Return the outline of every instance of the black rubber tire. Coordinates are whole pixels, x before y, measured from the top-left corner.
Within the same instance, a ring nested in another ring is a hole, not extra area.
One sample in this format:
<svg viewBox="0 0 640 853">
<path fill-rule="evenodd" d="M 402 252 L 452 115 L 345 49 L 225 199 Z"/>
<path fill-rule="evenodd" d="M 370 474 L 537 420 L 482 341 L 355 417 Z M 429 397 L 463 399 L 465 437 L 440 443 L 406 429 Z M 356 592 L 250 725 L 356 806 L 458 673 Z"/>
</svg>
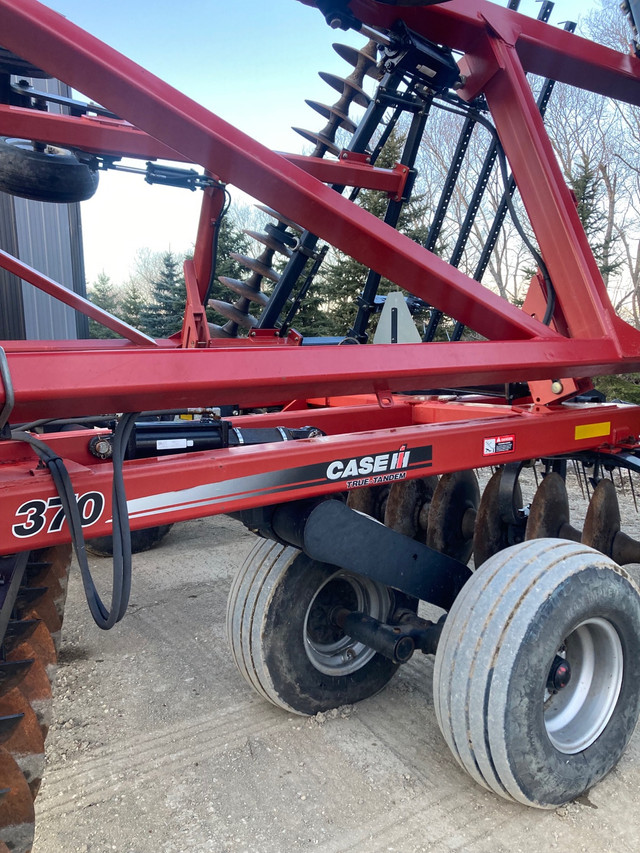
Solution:
<svg viewBox="0 0 640 853">
<path fill-rule="evenodd" d="M 173 525 L 169 524 L 160 526 L 131 531 L 131 537 L 132 553 L 139 553 L 156 547 L 167 534 Z M 102 556 L 109 557 L 113 555 L 113 539 L 110 535 L 87 540 L 85 544 L 87 551 L 97 556 Z"/>
<path fill-rule="evenodd" d="M 457 598 L 447 618 L 436 655 L 434 678 L 434 703 L 439 726 L 454 756 L 477 782 L 506 799 L 541 808 L 553 808 L 576 798 L 605 776 L 619 760 L 636 725 L 640 709 L 640 593 L 626 572 L 605 556 L 582 544 L 558 539 L 536 539 L 512 546 L 493 556 L 476 571 Z M 589 676 L 586 652 L 575 655 L 575 638 L 589 626 L 603 626 L 618 650 L 613 657 L 616 666 L 597 668 L 606 658 L 597 642 L 593 645 L 594 676 L 583 681 L 574 673 L 568 686 L 554 694 L 545 689 L 555 656 L 566 641 L 566 658 Z M 549 715 L 577 695 L 578 700 L 564 720 L 574 728 L 552 732 Z M 585 740 L 567 750 L 551 741 L 582 732 Z"/>
<path fill-rule="evenodd" d="M 70 203 L 83 201 L 93 197 L 98 185 L 98 172 L 79 160 L 73 152 L 49 146 L 44 152 L 34 150 L 29 141 L 9 138 L 0 138 L 0 191 L 31 200 L 58 203 Z"/>
<path fill-rule="evenodd" d="M 329 583 L 343 583 L 348 591 L 349 583 L 367 585 L 375 582 L 311 559 L 297 549 L 267 540 L 259 540 L 232 584 L 227 605 L 227 634 L 233 658 L 241 674 L 257 693 L 277 706 L 295 714 L 308 715 L 360 701 L 379 692 L 396 673 L 398 666 L 379 654 L 355 644 L 354 670 L 344 674 L 321 671 L 313 660 L 313 643 L 308 641 L 311 631 L 307 629 L 307 617 L 320 590 L 329 588 Z M 370 613 L 385 618 L 399 604 L 406 606 L 405 596 L 400 603 L 394 592 L 376 583 L 387 613 Z M 339 632 L 338 643 L 344 642 L 344 635 Z M 343 601 L 344 606 L 353 606 L 352 601 Z"/>
</svg>

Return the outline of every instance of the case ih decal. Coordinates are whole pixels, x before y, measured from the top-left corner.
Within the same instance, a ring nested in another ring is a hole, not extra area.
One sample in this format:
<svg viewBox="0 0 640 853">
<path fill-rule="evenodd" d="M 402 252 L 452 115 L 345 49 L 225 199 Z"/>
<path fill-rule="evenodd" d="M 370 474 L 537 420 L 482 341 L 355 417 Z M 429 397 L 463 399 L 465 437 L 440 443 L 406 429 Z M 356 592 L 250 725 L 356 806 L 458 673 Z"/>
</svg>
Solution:
<svg viewBox="0 0 640 853">
<path fill-rule="evenodd" d="M 131 518 L 164 514 L 197 506 L 223 506 L 232 510 L 234 505 L 259 496 L 264 500 L 286 491 L 309 489 L 331 482 L 343 482 L 347 489 L 376 485 L 406 478 L 407 469 L 431 468 L 432 464 L 432 445 L 408 449 L 407 445 L 402 445 L 396 450 L 389 452 L 333 461 L 326 465 L 315 464 L 212 483 L 187 489 L 161 493 L 128 501 L 128 507 Z"/>
<path fill-rule="evenodd" d="M 398 451 L 386 453 L 357 457 L 345 460 L 335 460 L 328 465 L 326 472 L 327 479 L 332 481 L 345 480 L 348 489 L 377 485 L 404 479 L 413 454 L 415 466 L 431 467 L 432 451 L 431 446 L 410 450 L 404 443 Z"/>
</svg>

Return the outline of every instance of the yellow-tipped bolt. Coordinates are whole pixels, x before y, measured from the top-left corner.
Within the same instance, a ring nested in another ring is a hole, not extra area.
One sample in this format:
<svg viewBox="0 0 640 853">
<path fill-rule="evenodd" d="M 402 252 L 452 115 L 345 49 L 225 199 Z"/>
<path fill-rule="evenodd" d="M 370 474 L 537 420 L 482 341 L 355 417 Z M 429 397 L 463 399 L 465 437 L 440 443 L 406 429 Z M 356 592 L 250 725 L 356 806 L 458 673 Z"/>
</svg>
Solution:
<svg viewBox="0 0 640 853">
<path fill-rule="evenodd" d="M 558 395 L 563 392 L 563 386 L 560 380 L 554 380 L 551 384 L 551 389 L 553 394 Z"/>
</svg>

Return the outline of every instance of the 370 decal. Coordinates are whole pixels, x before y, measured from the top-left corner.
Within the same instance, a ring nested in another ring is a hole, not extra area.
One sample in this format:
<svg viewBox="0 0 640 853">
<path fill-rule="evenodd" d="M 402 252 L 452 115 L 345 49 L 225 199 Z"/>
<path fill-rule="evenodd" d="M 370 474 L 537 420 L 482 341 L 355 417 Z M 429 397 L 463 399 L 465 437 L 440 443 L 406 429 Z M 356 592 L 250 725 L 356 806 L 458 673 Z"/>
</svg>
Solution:
<svg viewBox="0 0 640 853">
<path fill-rule="evenodd" d="M 31 537 L 41 532 L 54 533 L 61 531 L 65 517 L 60 497 L 56 496 L 47 500 L 33 499 L 25 502 L 18 509 L 15 515 L 18 520 L 12 527 L 14 536 L 22 538 Z M 78 507 L 83 527 L 88 527 L 96 523 L 102 515 L 105 505 L 104 495 L 96 491 L 91 491 L 76 497 Z"/>
</svg>

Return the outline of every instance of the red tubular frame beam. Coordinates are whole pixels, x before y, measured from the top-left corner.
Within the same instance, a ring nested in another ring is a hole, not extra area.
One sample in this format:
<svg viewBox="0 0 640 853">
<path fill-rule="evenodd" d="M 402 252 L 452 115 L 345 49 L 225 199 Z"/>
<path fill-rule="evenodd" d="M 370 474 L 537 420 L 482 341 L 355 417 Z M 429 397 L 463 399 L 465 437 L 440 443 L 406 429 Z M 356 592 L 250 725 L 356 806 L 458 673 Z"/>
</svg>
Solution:
<svg viewBox="0 0 640 853">
<path fill-rule="evenodd" d="M 80 311 L 135 344 L 146 346 L 157 346 L 154 339 L 125 323 L 74 292 L 66 288 L 0 249 L 0 265 L 11 273 L 64 303 Z"/>
<path fill-rule="evenodd" d="M 108 157 L 126 157 L 146 159 L 184 160 L 180 154 L 124 121 L 102 117 L 87 116 L 73 117 L 0 104 L 0 127 L 5 136 L 40 140 L 54 145 L 75 147 L 84 151 Z M 324 183 L 336 184 L 384 191 L 394 196 L 401 195 L 407 180 L 408 168 L 399 164 L 394 169 L 384 169 L 346 159 L 336 161 L 279 152 L 286 159 Z"/>
<path fill-rule="evenodd" d="M 485 38 L 489 29 L 516 44 L 517 51 L 525 71 L 640 106 L 640 60 L 633 56 L 621 53 L 484 0 L 449 0 L 441 5 L 423 8 L 396 7 L 373 0 L 351 0 L 349 5 L 357 18 L 370 26 L 387 29 L 400 17 L 412 29 L 427 38 L 468 54 L 474 54 Z"/>
<path fill-rule="evenodd" d="M 166 350 L 73 351 L 51 352 L 47 358 L 47 372 L 42 371 L 42 353 L 18 352 L 7 354 L 17 402 L 11 419 L 17 422 L 41 418 L 130 410 L 139 411 L 180 406 L 235 405 L 246 407 L 284 404 L 291 399 L 352 393 L 382 393 L 439 387 L 463 387 L 494 382 L 498 374 L 504 382 L 586 375 L 595 358 L 601 358 L 596 370 L 603 374 L 616 359 L 615 347 L 608 341 L 575 341 L 560 339 L 551 355 L 548 342 L 498 342 L 489 347 L 482 343 L 455 343 L 457 359 L 451 359 L 451 346 L 435 343 L 430 349 L 430 366 L 423 365 L 423 344 L 394 344 L 362 347 L 224 346 L 203 350 Z M 110 378 L 114 364 L 118 373 Z"/>
<path fill-rule="evenodd" d="M 321 438 L 125 462 L 127 495 L 132 527 L 137 528 L 339 492 L 351 488 L 385 482 L 536 457 L 542 445 L 549 454 L 576 453 L 624 442 L 639 426 L 639 408 L 626 406 L 576 407 L 554 412 L 553 417 L 544 412 L 512 409 L 500 417 L 498 406 L 420 401 L 410 404 L 400 398 L 389 409 L 381 410 L 375 404 L 352 413 L 349 405 L 330 410 L 315 409 L 279 413 L 277 420 L 280 425 L 299 426 L 312 423 L 333 434 Z M 55 523 L 58 510 L 52 479 L 29 450 L 20 445 L 21 461 L 16 461 L 16 445 L 0 447 L 0 462 L 10 453 L 12 465 L 0 465 L 0 554 L 26 547 L 37 548 L 69 540 L 66 525 L 58 530 Z M 48 441 L 66 457 L 80 462 L 66 462 L 82 507 L 91 510 L 92 525 L 85 530 L 91 536 L 110 533 L 112 464 L 88 461 L 86 431 L 47 437 Z M 363 477 L 344 477 L 349 460 L 379 459 L 383 475 L 370 471 Z M 499 436 L 510 440 L 510 450 L 498 456 L 486 454 L 486 441 Z M 393 455 L 404 449 L 407 463 L 401 470 L 389 470 Z M 369 424 L 370 430 L 344 434 L 356 422 Z M 252 425 L 262 426 L 262 416 L 255 416 Z M 101 513 L 92 513 L 98 503 Z"/>
</svg>

